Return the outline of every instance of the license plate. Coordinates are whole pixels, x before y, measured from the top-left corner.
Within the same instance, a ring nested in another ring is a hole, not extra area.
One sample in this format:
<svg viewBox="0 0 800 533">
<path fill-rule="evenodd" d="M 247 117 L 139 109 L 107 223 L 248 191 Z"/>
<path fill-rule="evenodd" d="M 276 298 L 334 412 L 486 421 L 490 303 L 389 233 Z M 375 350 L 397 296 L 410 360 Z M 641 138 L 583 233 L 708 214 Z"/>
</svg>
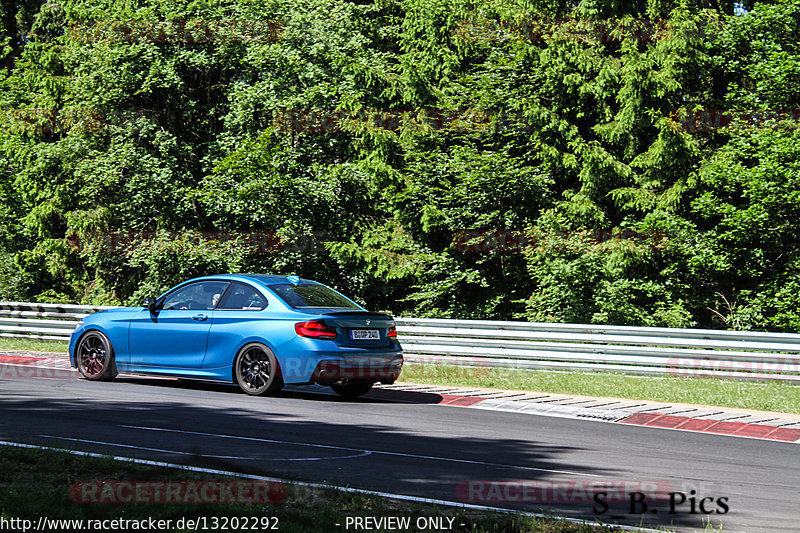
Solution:
<svg viewBox="0 0 800 533">
<path fill-rule="evenodd" d="M 350 331 L 350 338 L 353 340 L 379 340 L 380 338 L 379 330 L 375 329 L 354 329 Z"/>
</svg>

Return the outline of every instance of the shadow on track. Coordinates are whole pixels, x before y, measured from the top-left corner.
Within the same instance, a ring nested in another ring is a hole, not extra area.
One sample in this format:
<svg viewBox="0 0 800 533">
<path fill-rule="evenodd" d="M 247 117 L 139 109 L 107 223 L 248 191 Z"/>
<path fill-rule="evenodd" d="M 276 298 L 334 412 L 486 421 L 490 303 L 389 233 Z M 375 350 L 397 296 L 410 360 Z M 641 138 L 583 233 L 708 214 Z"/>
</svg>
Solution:
<svg viewBox="0 0 800 533">
<path fill-rule="evenodd" d="M 18 380 L 0 383 L 0 403 L 3 413 L 0 429 L 2 439 L 141 458 L 295 480 L 319 482 L 454 501 L 471 499 L 472 503 L 575 516 L 589 520 L 608 519 L 611 515 L 626 514 L 628 502 L 616 502 L 600 515 L 586 488 L 593 482 L 636 479 L 629 472 L 570 463 L 568 457 L 592 451 L 592 434 L 566 442 L 555 442 L 535 426 L 539 417 L 481 410 L 440 408 L 368 398 L 348 402 L 332 395 L 287 391 L 271 398 L 249 397 L 233 386 L 176 380 L 125 378 L 111 384 L 81 380 Z M 523 493 L 468 493 L 464 489 L 471 481 L 498 485 L 552 487 L 552 483 L 578 484 L 560 494 Z M 673 527 L 702 527 L 702 516 L 682 514 L 668 516 Z M 630 524 L 662 524 L 665 518 L 641 513 L 615 519 Z M 419 404 L 437 403 L 442 397 L 432 393 L 406 393 Z M 665 494 L 648 500 L 649 508 L 665 509 Z M 476 495 L 489 501 L 474 501 Z"/>
</svg>

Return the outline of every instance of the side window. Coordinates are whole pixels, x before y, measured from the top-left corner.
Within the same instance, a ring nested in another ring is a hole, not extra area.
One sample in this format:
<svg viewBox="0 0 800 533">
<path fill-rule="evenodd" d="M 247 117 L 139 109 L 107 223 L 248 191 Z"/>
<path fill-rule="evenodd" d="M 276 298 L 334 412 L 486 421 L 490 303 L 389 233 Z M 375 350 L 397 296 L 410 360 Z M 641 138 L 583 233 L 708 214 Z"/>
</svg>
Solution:
<svg viewBox="0 0 800 533">
<path fill-rule="evenodd" d="M 218 281 L 203 281 L 190 284 L 166 295 L 161 306 L 162 310 L 211 310 L 218 302 L 230 282 Z"/>
<path fill-rule="evenodd" d="M 261 310 L 267 306 L 267 300 L 257 290 L 249 286 L 239 283 L 232 283 L 231 287 L 226 292 L 217 308 L 221 310 Z"/>
</svg>

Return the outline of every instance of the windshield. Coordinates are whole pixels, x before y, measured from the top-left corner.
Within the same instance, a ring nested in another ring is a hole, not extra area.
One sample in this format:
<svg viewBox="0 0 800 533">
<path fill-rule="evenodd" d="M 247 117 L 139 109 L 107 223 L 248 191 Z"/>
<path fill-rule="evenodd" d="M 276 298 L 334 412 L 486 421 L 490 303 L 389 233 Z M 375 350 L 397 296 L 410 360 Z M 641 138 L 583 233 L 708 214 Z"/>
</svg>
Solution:
<svg viewBox="0 0 800 533">
<path fill-rule="evenodd" d="M 302 284 L 298 285 L 288 284 L 277 284 L 269 287 L 286 303 L 293 308 L 298 309 L 347 309 L 360 310 L 362 308 L 339 293 L 323 285 L 311 284 Z"/>
</svg>

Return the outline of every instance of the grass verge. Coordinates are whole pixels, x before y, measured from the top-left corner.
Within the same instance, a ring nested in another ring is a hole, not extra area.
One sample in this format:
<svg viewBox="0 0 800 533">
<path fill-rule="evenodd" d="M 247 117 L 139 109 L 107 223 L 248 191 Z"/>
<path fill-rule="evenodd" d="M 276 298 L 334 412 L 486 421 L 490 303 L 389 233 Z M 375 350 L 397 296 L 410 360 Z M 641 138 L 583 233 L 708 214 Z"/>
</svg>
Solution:
<svg viewBox="0 0 800 533">
<path fill-rule="evenodd" d="M 68 343 L 64 341 L 57 341 L 12 337 L 0 337 L 0 350 L 10 350 L 31 351 L 46 352 L 67 353 L 68 347 Z"/>
<path fill-rule="evenodd" d="M 126 503 L 77 503 L 70 498 L 69 488 L 73 483 L 104 480 L 123 481 L 232 481 L 236 479 L 187 471 L 116 461 L 110 458 L 98 458 L 79 456 L 57 451 L 0 446 L 0 520 L 31 520 L 35 526 L 40 518 L 68 520 L 171 520 L 171 526 L 161 531 L 185 531 L 191 528 L 177 528 L 178 520 L 195 520 L 205 517 L 209 525 L 215 516 L 222 524 L 227 516 L 233 525 L 233 518 L 256 517 L 277 517 L 277 530 L 284 532 L 325 532 L 344 530 L 346 516 L 397 516 L 410 517 L 410 524 L 415 524 L 418 517 L 455 517 L 452 531 L 556 533 L 599 533 L 621 531 L 616 528 L 569 523 L 562 520 L 538 518 L 507 513 L 474 512 L 425 504 L 419 504 L 333 490 L 310 489 L 293 485 L 286 486 L 286 499 L 279 503 L 269 504 Z M 74 526 L 51 530 L 68 531 L 79 529 Z M 220 530 L 242 530 L 240 526 Z M 265 530 L 264 526 L 254 529 Z"/>
<path fill-rule="evenodd" d="M 495 369 L 406 363 L 400 380 L 416 383 L 441 385 L 479 387 L 618 398 L 664 402 L 674 402 L 790 413 L 800 413 L 800 386 L 782 382 L 758 382 L 709 378 L 669 376 L 641 376 L 601 372 L 594 373 L 504 369 Z"/>
</svg>

